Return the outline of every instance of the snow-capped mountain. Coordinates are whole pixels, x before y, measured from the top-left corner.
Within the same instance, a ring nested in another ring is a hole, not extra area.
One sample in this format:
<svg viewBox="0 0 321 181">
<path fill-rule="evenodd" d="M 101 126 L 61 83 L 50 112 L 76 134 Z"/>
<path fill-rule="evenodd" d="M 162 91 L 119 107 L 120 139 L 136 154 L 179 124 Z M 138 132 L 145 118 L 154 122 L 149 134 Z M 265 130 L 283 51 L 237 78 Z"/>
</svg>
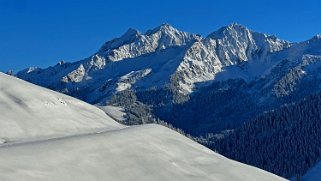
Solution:
<svg viewBox="0 0 321 181">
<path fill-rule="evenodd" d="M 31 68 L 25 70 L 18 73 L 18 77 L 53 89 L 62 91 L 73 95 L 79 92 L 84 96 L 83 99 L 90 102 L 99 102 L 102 97 L 107 97 L 119 91 L 131 88 L 140 90 L 155 87 L 163 87 L 167 84 L 173 84 L 178 83 L 177 88 L 179 91 L 185 94 L 191 93 L 196 83 L 214 80 L 217 73 L 221 72 L 224 67 L 238 64 L 260 58 L 264 58 L 266 54 L 276 52 L 284 49 L 290 47 L 290 43 L 280 40 L 273 36 L 253 32 L 246 28 L 238 24 L 234 24 L 224 27 L 205 38 L 203 38 L 198 35 L 180 31 L 167 24 L 164 24 L 154 29 L 150 30 L 143 34 L 136 30 L 130 29 L 120 37 L 107 42 L 100 48 L 98 52 L 86 59 L 73 63 L 68 63 L 60 62 L 55 66 L 47 69 Z M 178 82 L 174 82 L 173 77 L 175 77 Z M 86 88 L 86 92 L 82 91 Z"/>
<path fill-rule="evenodd" d="M 129 127 L 118 124 L 98 108 L 71 97 L 37 86 L 7 75 L 0 73 L 0 142 L 0 180 L 10 181 L 23 180 L 29 181 L 42 180 L 71 180 L 114 180 L 118 181 L 127 180 L 212 180 L 243 180 L 249 181 L 253 180 L 280 181 L 285 179 L 256 168 L 230 160 L 204 147 L 174 131 L 159 125 L 145 125 Z"/>
<path fill-rule="evenodd" d="M 269 109 L 271 105 L 279 105 L 294 95 L 299 98 L 320 90 L 319 83 L 321 83 L 317 71 L 319 66 L 321 41 L 318 35 L 307 41 L 296 43 L 290 43 L 273 36 L 252 31 L 241 25 L 234 23 L 217 30 L 206 37 L 177 30 L 166 23 L 142 34 L 138 30 L 130 29 L 122 36 L 107 42 L 93 55 L 77 62 L 71 63 L 60 62 L 56 65 L 45 69 L 35 68 L 29 68 L 17 73 L 18 77 L 36 84 L 74 96 L 92 104 L 103 106 L 111 103 L 121 105 L 127 110 L 134 106 L 123 105 L 111 100 L 120 93 L 124 95 L 124 91 L 133 91 L 138 98 L 131 96 L 132 102 L 141 102 L 155 110 L 145 112 L 152 112 L 159 114 L 171 115 L 172 103 L 183 103 L 209 89 L 205 87 L 212 85 L 213 95 L 217 97 L 218 91 L 227 91 L 236 86 L 237 82 L 244 81 L 238 94 L 245 94 L 238 102 L 242 105 L 246 99 L 256 99 L 247 101 L 253 101 L 255 113 Z M 211 127 L 217 127 L 216 131 L 231 127 L 235 127 L 234 120 L 224 113 L 219 113 L 208 117 L 216 117 L 216 121 L 223 121 L 225 126 L 212 125 Z M 156 114 L 152 120 L 156 117 L 171 123 L 185 130 L 184 126 L 180 125 L 175 119 L 167 120 L 166 116 Z M 241 123 L 251 116 L 245 110 L 239 118 Z M 303 86 L 307 84 L 313 84 L 307 93 Z M 161 101 L 155 102 L 145 99 L 160 99 L 159 96 L 164 96 Z M 194 127 L 194 131 L 204 133 L 204 131 Z M 146 109 L 145 105 L 138 108 L 135 104 L 136 109 Z M 223 106 L 214 102 L 215 108 Z M 160 106 L 164 106 L 160 110 L 156 110 Z M 187 125 L 192 128 L 196 125 Z"/>
<path fill-rule="evenodd" d="M 111 104 L 125 108 L 131 123 L 152 122 L 157 119 L 161 119 L 192 134 L 204 134 L 237 127 L 249 118 L 287 102 L 297 100 L 312 93 L 320 90 L 321 81 L 318 71 L 320 66 L 319 61 L 321 57 L 321 45 L 320 34 L 309 40 L 297 43 L 290 43 L 272 36 L 252 31 L 241 25 L 234 23 L 223 27 L 204 38 L 198 35 L 177 30 L 168 24 L 164 24 L 143 34 L 136 30 L 130 29 L 122 36 L 107 42 L 93 55 L 77 62 L 71 63 L 60 62 L 56 65 L 45 69 L 35 68 L 29 68 L 18 73 L 17 76 L 33 83 L 77 97 L 89 103 L 104 106 Z M 200 110 L 193 105 L 202 104 L 208 100 L 212 100 L 208 104 L 205 120 L 199 121 Z M 235 94 L 241 97 L 234 96 L 223 103 L 216 98 L 228 94 Z M 235 107 L 234 114 L 230 114 L 232 107 Z M 145 116 L 144 122 L 140 117 Z M 122 101 L 125 99 L 132 99 L 129 101 Z M 304 89 L 309 85 L 309 90 Z M 186 113 L 182 112 L 191 109 Z M 250 106 L 249 110 L 246 106 Z"/>
<path fill-rule="evenodd" d="M 176 74 L 179 75 L 179 83 L 180 87 L 183 92 L 191 92 L 196 83 L 204 82 L 214 80 L 223 80 L 227 79 L 217 78 L 217 75 L 221 72 L 226 72 L 225 68 L 234 65 L 239 65 L 245 62 L 264 64 L 267 54 L 277 52 L 286 48 L 290 47 L 290 43 L 279 39 L 275 37 L 264 34 L 253 32 L 245 27 L 234 23 L 216 31 L 204 38 L 200 41 L 193 44 L 187 51 L 182 62 L 177 70 Z M 229 71 L 227 74 L 235 74 L 227 78 L 237 78 L 238 78 L 239 74 Z M 258 76 L 263 72 L 258 72 L 254 75 L 248 75 L 250 79 L 253 79 Z"/>
</svg>

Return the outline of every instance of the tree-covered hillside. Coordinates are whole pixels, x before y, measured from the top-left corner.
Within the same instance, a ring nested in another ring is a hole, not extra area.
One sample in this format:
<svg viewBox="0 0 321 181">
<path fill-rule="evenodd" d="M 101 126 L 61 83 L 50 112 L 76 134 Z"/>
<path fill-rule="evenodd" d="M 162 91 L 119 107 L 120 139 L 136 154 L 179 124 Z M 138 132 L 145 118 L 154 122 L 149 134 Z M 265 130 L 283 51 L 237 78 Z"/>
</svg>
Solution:
<svg viewBox="0 0 321 181">
<path fill-rule="evenodd" d="M 216 150 L 220 153 L 228 157 L 244 163 L 250 164 L 285 177 L 289 178 L 295 175 L 301 175 L 321 159 L 321 94 L 317 94 L 308 97 L 297 103 L 284 106 L 279 109 L 262 114 L 253 120 L 248 122 L 225 137 L 213 143 L 210 147 Z"/>
</svg>

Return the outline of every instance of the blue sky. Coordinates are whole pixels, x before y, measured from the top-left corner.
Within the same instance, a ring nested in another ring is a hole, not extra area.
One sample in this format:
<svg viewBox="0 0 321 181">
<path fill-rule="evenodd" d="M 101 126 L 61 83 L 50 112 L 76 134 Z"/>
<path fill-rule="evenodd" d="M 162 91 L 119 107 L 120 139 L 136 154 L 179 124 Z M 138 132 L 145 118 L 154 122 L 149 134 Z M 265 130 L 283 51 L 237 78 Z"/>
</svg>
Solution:
<svg viewBox="0 0 321 181">
<path fill-rule="evenodd" d="M 131 27 L 139 29 L 142 33 L 163 23 L 168 23 L 181 30 L 200 34 L 205 36 L 223 26 L 235 22 L 242 24 L 256 31 L 275 35 L 282 39 L 293 41 L 300 41 L 308 39 L 317 34 L 321 34 L 321 0 L 213 0 L 160 0 L 156 1 L 148 0 L 116 0 L 112 1 L 104 0 L 0 0 L 0 71 L 6 71 L 10 69 L 17 71 L 30 66 L 45 67 L 56 64 L 59 60 L 74 61 L 84 58 L 92 54 L 107 40 L 119 36 Z"/>
</svg>

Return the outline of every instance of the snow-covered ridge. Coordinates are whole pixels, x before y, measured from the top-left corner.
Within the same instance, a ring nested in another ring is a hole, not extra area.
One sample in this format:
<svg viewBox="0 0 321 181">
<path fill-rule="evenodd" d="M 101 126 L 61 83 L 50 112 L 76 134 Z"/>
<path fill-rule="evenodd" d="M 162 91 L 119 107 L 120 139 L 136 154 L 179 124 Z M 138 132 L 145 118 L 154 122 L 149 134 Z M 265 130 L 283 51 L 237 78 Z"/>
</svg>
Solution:
<svg viewBox="0 0 321 181">
<path fill-rule="evenodd" d="M 193 180 L 205 181 L 214 180 L 226 181 L 237 180 L 252 181 L 256 180 L 269 181 L 280 181 L 284 179 L 259 169 L 230 160 L 185 137 L 178 133 L 159 125 L 147 125 L 131 127 L 121 126 L 99 109 L 74 98 L 37 86 L 7 75 L 0 73 L 0 168 L 0 180 L 13 181 L 22 179 L 28 181 L 44 180 L 53 181 L 64 180 L 68 181 L 95 180 L 113 180 L 117 181 L 134 180 L 180 180 L 184 181 Z"/>
<path fill-rule="evenodd" d="M 224 81 L 230 79 L 243 79 L 249 82 L 268 76 L 273 68 L 285 59 L 294 60 L 303 55 L 316 51 L 320 43 L 317 36 L 306 42 L 292 43 L 279 39 L 274 36 L 256 32 L 236 23 L 232 23 L 217 30 L 205 37 L 178 30 L 167 23 L 143 33 L 131 28 L 123 35 L 107 42 L 95 53 L 91 56 L 78 62 L 61 64 L 45 69 L 32 68 L 21 71 L 16 76 L 37 84 L 75 96 L 92 103 L 97 103 L 108 98 L 120 90 L 130 89 L 137 90 L 145 90 L 153 88 L 160 88 L 170 85 L 174 85 L 178 91 L 184 94 L 189 94 L 208 82 L 215 81 Z M 150 73 L 138 79 L 128 79 L 124 85 L 123 78 L 133 72 L 141 71 L 150 69 Z"/>
<path fill-rule="evenodd" d="M 262 49 L 268 52 L 275 52 L 291 46 L 291 43 L 288 42 L 283 40 L 278 39 L 277 37 L 273 35 L 269 35 L 262 33 L 255 32 L 242 25 L 235 23 L 230 24 L 230 25 L 223 27 L 217 31 L 213 32 L 212 34 L 208 35 L 208 38 L 217 39 L 219 43 L 225 45 L 224 40 L 235 44 L 232 46 L 228 45 L 226 46 L 233 47 L 237 47 L 245 49 L 249 49 L 248 51 L 252 51 L 251 49 Z M 240 58 L 244 58 L 246 57 L 242 57 Z"/>
<path fill-rule="evenodd" d="M 265 64 L 267 55 L 290 47 L 292 45 L 288 42 L 277 38 L 276 37 L 260 33 L 254 32 L 243 26 L 235 23 L 233 23 L 218 30 L 212 33 L 200 41 L 193 44 L 190 49 L 188 49 L 182 62 L 178 68 L 176 74 L 179 80 L 180 89 L 181 89 L 183 93 L 189 93 L 193 91 L 195 83 L 210 81 L 216 79 L 216 75 L 230 66 L 236 65 L 237 66 L 246 62 L 249 64 Z M 258 75 L 253 76 L 251 75 L 245 76 L 246 78 L 252 80 Z M 233 74 L 235 75 L 228 77 L 231 78 L 240 78 L 241 76 Z M 256 73 L 259 75 L 264 71 Z M 239 73 L 242 74 L 241 70 Z"/>
<path fill-rule="evenodd" d="M 130 29 L 122 36 L 106 43 L 103 46 L 97 53 L 101 55 L 108 58 L 108 60 L 113 61 L 117 61 L 122 60 L 128 58 L 132 58 L 146 54 L 155 52 L 156 50 L 160 50 L 168 48 L 175 46 L 180 46 L 185 45 L 194 41 L 198 39 L 196 35 L 180 31 L 171 26 L 167 24 L 162 24 L 162 25 L 152 30 L 148 30 L 145 34 L 141 34 L 138 30 Z"/>
</svg>

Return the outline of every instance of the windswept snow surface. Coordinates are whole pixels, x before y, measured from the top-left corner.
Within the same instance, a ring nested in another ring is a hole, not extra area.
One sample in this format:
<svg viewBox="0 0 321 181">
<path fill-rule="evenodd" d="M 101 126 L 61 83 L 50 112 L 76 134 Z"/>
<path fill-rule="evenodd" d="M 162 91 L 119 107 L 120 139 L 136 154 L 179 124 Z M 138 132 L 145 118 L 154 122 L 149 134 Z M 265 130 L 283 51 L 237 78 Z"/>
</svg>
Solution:
<svg viewBox="0 0 321 181">
<path fill-rule="evenodd" d="M 122 128 L 123 126 L 117 123 L 111 118 L 109 117 L 101 110 L 84 102 L 78 100 L 69 96 L 62 94 L 37 86 L 7 75 L 0 73 L 0 139 L 8 142 L 35 139 L 39 138 L 63 136 L 77 134 L 84 132 L 90 132 L 94 129 L 109 129 L 109 130 Z"/>
<path fill-rule="evenodd" d="M 176 180 L 186 181 L 191 180 L 201 181 L 206 180 L 229 181 L 233 180 L 256 181 L 280 181 L 284 179 L 259 169 L 230 160 L 165 127 L 157 125 L 146 125 L 130 127 L 121 126 L 97 108 L 83 102 L 25 82 L 0 73 L 0 132 L 1 136 L 0 155 L 0 181 L 15 181 L 19 180 L 32 181 L 42 180 L 67 181 L 109 180 L 120 181 L 137 180 L 141 181 Z"/>
<path fill-rule="evenodd" d="M 185 181 L 194 180 L 203 181 L 207 180 L 230 181 L 232 180 L 261 181 L 284 180 L 283 179 L 262 170 L 233 161 L 221 156 L 181 135 L 164 127 L 156 125 L 145 125 L 126 128 L 121 130 L 81 136 L 70 137 L 54 140 L 9 146 L 0 148 L 0 180 L 19 180 L 23 178 L 25 180 L 62 180 L 66 181 L 71 180 L 83 181 L 94 180 L 114 180 L 125 181 L 132 180 L 147 181 L 180 180 Z"/>
</svg>

